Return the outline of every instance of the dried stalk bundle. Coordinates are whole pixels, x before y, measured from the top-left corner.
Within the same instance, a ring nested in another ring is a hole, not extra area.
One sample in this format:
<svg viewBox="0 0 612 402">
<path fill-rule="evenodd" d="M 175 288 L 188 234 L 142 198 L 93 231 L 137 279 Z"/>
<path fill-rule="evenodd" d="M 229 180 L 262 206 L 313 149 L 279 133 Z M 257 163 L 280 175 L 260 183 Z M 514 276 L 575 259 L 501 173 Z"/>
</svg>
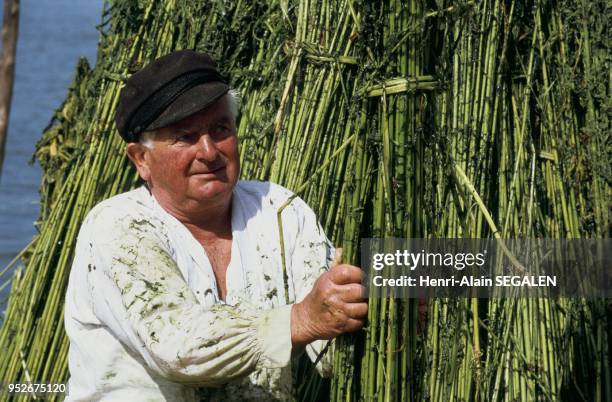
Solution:
<svg viewBox="0 0 612 402">
<path fill-rule="evenodd" d="M 609 43 L 605 1 L 426 1 L 320 0 L 220 2 L 116 0 L 109 3 L 103 18 L 96 68 L 80 61 L 73 86 L 38 144 L 37 155 L 45 172 L 41 189 L 40 233 L 22 256 L 26 268 L 15 270 L 5 323 L 0 332 L 0 378 L 7 382 L 65 382 L 67 341 L 61 324 L 64 294 L 77 231 L 86 212 L 100 200 L 136 186 L 137 176 L 123 155 L 121 141 L 114 132 L 113 113 L 123 78 L 146 62 L 173 49 L 192 48 L 212 53 L 243 95 L 239 128 L 243 177 L 275 181 L 295 191 L 312 206 L 333 242 L 345 248 L 345 258 L 357 264 L 361 237 L 492 237 L 601 238 L 610 236 L 609 112 L 610 108 Z M 473 401 L 604 400 L 612 398 L 609 362 L 609 310 L 605 301 L 524 299 L 429 299 L 427 325 L 419 326 L 417 302 L 390 297 L 371 300 L 367 326 L 363 332 L 338 338 L 331 385 L 320 381 L 306 364 L 296 367 L 298 400 L 318 400 L 329 390 L 331 400 Z"/>
</svg>

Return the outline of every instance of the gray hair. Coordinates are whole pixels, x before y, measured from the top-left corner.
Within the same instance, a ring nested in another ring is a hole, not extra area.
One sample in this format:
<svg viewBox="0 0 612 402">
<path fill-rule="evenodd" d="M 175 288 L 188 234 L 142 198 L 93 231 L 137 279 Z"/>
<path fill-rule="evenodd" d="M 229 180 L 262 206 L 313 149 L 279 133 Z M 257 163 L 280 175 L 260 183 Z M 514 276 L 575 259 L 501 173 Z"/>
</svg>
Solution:
<svg viewBox="0 0 612 402">
<path fill-rule="evenodd" d="M 239 90 L 234 89 L 230 89 L 223 97 L 222 99 L 225 99 L 229 107 L 230 113 L 235 121 L 237 117 L 241 99 Z M 153 149 L 153 139 L 155 138 L 156 130 L 142 132 L 139 137 L 139 143 L 145 147 L 149 149 Z"/>
</svg>

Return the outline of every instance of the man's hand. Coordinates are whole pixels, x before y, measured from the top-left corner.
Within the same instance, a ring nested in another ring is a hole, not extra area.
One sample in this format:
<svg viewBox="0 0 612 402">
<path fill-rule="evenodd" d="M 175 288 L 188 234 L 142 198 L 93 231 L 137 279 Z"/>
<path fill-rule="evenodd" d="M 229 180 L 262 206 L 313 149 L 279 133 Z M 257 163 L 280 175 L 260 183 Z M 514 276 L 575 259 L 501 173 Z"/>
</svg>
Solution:
<svg viewBox="0 0 612 402">
<path fill-rule="evenodd" d="M 361 329 L 368 310 L 368 305 L 365 298 L 365 288 L 361 284 L 363 273 L 358 267 L 341 263 L 342 255 L 342 250 L 337 248 L 335 257 L 330 270 L 322 274 L 316 281 L 311 291 L 303 301 L 294 305 L 291 314 L 291 335 L 294 348 L 299 348 L 316 340 L 332 339 L 343 333 L 355 331 Z"/>
</svg>

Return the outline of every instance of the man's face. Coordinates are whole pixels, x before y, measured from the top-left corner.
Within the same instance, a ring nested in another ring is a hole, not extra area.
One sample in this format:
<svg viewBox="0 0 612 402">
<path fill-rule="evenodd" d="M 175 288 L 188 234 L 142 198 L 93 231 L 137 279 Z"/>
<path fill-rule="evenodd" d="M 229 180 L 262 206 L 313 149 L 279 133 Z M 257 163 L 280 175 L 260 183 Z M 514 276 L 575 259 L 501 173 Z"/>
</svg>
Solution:
<svg viewBox="0 0 612 402">
<path fill-rule="evenodd" d="M 227 97 L 223 97 L 205 109 L 169 126 L 157 130 L 153 143 L 153 147 L 144 153 L 145 169 L 139 169 L 141 175 L 150 185 L 151 189 L 156 196 L 160 196 L 174 204 L 179 208 L 187 202 L 227 202 L 231 197 L 232 190 L 238 179 L 240 170 L 235 121 L 228 104 Z"/>
</svg>

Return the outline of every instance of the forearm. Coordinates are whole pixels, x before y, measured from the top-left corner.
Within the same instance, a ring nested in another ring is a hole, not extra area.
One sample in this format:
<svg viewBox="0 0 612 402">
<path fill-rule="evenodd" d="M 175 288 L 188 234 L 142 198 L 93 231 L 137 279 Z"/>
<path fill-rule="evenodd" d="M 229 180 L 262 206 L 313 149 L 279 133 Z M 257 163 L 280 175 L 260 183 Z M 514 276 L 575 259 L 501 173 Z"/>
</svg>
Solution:
<svg viewBox="0 0 612 402">
<path fill-rule="evenodd" d="M 316 368 L 322 377 L 330 377 L 332 369 L 331 367 L 333 352 L 333 341 L 313 338 L 305 324 L 307 319 L 304 315 L 306 313 L 303 306 L 299 303 L 292 305 L 291 318 L 291 340 L 293 349 L 292 353 L 292 357 L 298 356 L 306 351 L 312 362 L 316 364 Z"/>
<path fill-rule="evenodd" d="M 291 313 L 291 340 L 293 351 L 300 351 L 296 354 L 300 354 L 304 350 L 305 346 L 314 340 L 310 336 L 306 326 L 306 322 L 307 318 L 303 309 L 303 307 L 300 303 L 292 304 Z"/>
<path fill-rule="evenodd" d="M 155 321 L 145 320 L 139 326 L 138 334 L 143 340 L 147 350 L 164 377 L 174 381 L 202 385 L 218 385 L 249 374 L 256 369 L 282 367 L 289 363 L 291 348 L 289 325 L 290 313 L 290 306 L 266 311 L 251 311 L 241 310 L 225 305 L 216 305 L 207 310 L 195 308 L 188 311 L 176 311 L 156 316 Z"/>
</svg>

